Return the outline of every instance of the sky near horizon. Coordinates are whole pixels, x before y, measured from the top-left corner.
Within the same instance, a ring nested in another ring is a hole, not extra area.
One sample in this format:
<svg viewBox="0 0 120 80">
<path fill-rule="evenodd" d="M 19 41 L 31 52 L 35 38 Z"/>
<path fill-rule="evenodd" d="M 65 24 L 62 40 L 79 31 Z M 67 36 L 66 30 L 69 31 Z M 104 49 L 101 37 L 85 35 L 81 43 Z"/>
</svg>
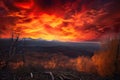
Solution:
<svg viewBox="0 0 120 80">
<path fill-rule="evenodd" d="M 76 41 L 74 42 L 83 41 L 94 41 L 102 39 L 104 39 L 105 36 L 110 35 L 114 36 L 120 33 L 120 11 L 119 0 L 0 0 L 0 37 L 3 38 L 10 38 L 12 32 L 15 34 L 20 34 L 21 39 L 22 38 L 26 38 L 41 39 L 48 40 L 67 41 Z"/>
</svg>

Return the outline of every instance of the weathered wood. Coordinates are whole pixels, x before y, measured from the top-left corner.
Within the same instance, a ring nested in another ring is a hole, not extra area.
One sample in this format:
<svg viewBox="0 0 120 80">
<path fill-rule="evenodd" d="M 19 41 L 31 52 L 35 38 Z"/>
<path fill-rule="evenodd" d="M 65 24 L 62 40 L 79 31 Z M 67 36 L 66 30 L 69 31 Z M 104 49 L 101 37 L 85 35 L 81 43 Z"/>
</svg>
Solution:
<svg viewBox="0 0 120 80">
<path fill-rule="evenodd" d="M 50 75 L 51 76 L 51 80 L 54 80 L 55 79 L 53 73 L 51 72 L 45 72 L 45 73 Z"/>
</svg>

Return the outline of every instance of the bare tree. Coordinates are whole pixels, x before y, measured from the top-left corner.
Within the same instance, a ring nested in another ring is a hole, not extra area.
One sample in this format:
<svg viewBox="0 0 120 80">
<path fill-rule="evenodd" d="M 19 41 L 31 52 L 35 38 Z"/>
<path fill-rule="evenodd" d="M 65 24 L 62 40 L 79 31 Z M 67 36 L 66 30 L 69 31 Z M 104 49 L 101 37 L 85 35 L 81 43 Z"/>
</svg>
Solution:
<svg viewBox="0 0 120 80">
<path fill-rule="evenodd" d="M 8 56 L 5 62 L 5 66 L 2 68 L 6 68 L 4 69 L 8 68 L 10 60 L 13 58 L 16 52 L 16 46 L 20 36 L 20 33 L 18 33 L 14 31 L 12 31 L 11 37 L 11 41 L 10 48 L 8 54 Z"/>
<path fill-rule="evenodd" d="M 25 38 L 23 38 L 22 40 L 22 44 L 21 48 L 22 46 L 21 52 L 22 56 L 22 60 L 25 66 L 25 61 L 26 63 L 25 58 Z"/>
</svg>

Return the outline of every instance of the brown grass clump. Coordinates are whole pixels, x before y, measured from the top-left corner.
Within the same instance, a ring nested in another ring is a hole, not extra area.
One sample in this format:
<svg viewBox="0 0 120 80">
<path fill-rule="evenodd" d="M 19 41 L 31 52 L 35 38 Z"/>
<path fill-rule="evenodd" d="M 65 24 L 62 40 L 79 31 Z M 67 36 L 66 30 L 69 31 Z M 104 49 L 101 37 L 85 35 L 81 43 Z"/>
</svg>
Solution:
<svg viewBox="0 0 120 80">
<path fill-rule="evenodd" d="M 98 73 L 103 76 L 114 75 L 116 72 L 116 68 L 118 73 L 120 72 L 119 69 L 120 71 L 120 66 L 117 64 L 120 64 L 120 54 L 119 56 L 120 52 L 120 40 L 118 39 L 114 39 L 109 41 L 105 44 L 104 44 L 103 48 L 106 48 L 100 51 L 96 52 L 92 58 L 93 61 L 96 66 Z"/>
</svg>

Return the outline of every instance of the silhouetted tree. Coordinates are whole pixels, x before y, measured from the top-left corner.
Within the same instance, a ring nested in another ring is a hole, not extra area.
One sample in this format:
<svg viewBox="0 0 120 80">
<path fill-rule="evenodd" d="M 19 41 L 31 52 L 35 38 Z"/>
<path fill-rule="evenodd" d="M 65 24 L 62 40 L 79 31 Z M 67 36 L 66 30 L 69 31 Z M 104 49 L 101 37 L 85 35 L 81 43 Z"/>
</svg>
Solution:
<svg viewBox="0 0 120 80">
<path fill-rule="evenodd" d="M 6 58 L 5 62 L 5 66 L 3 67 L 4 69 L 8 68 L 10 60 L 13 58 L 16 52 L 16 46 L 20 36 L 20 33 L 16 31 L 12 30 L 11 37 L 11 42 L 10 47 L 7 58 Z"/>
</svg>

